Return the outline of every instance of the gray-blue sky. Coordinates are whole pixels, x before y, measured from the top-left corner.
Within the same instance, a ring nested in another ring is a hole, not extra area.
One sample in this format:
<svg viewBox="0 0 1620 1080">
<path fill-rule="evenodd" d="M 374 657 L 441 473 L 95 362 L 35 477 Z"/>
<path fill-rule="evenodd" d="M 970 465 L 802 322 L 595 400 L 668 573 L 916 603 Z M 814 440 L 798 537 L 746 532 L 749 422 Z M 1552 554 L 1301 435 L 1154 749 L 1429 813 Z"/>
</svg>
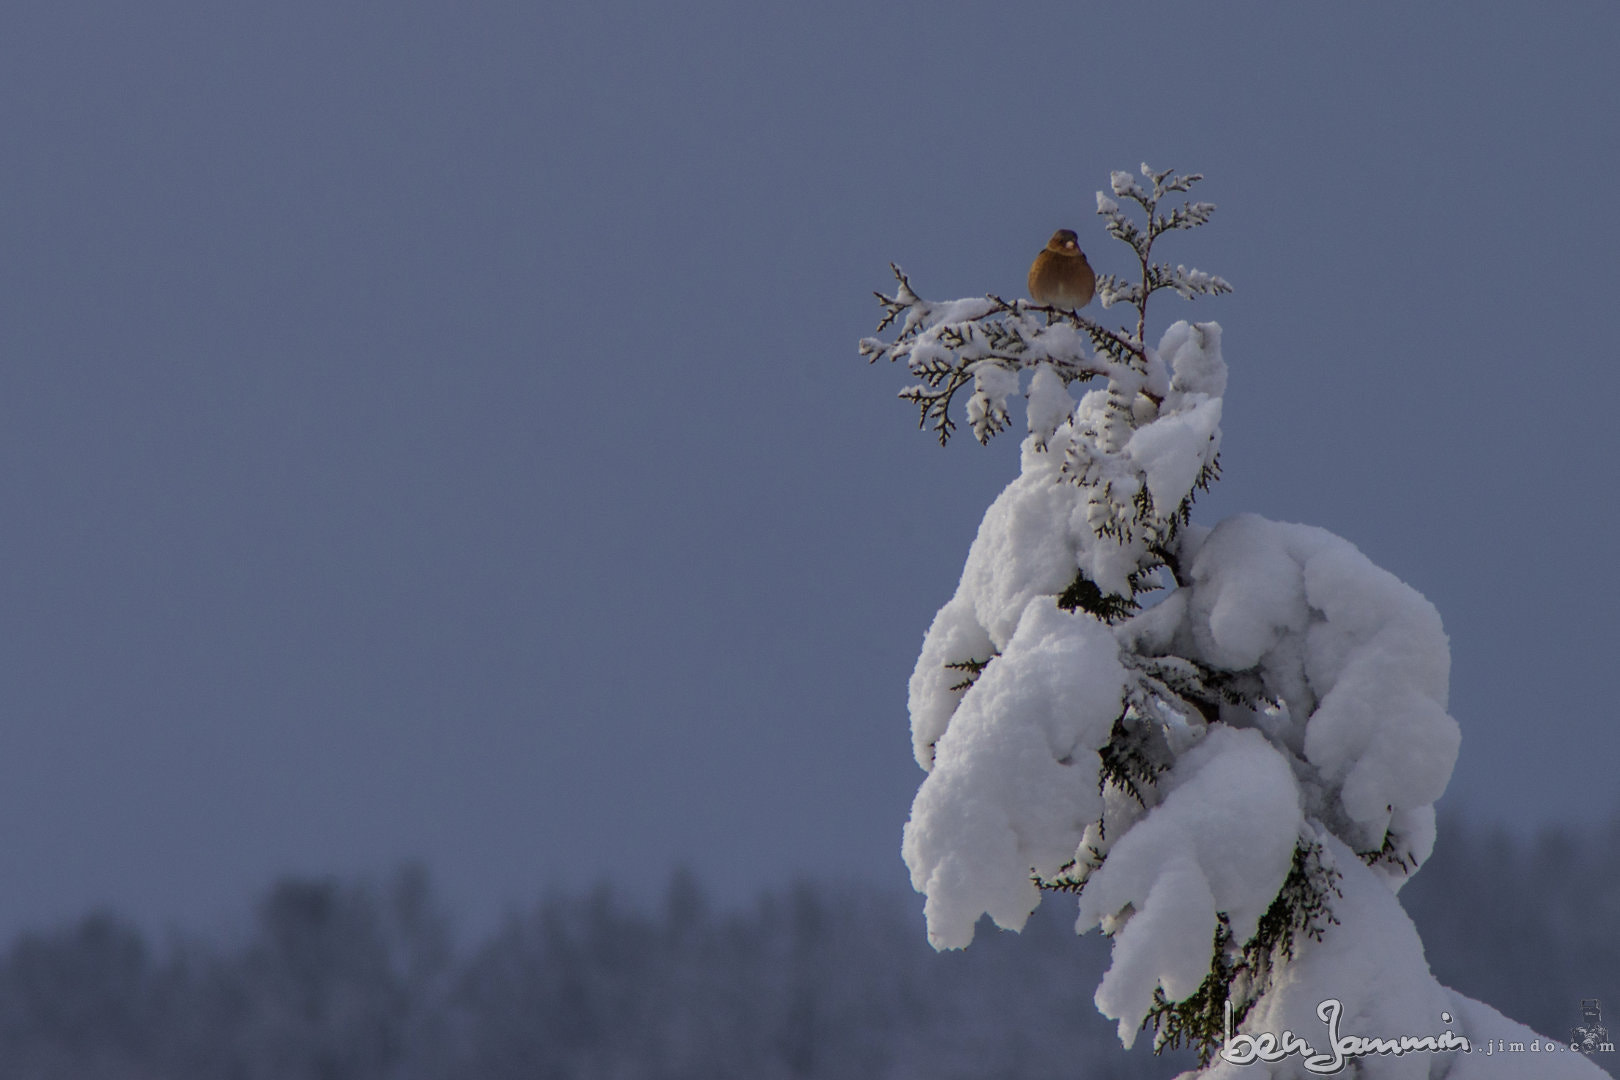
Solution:
<svg viewBox="0 0 1620 1080">
<path fill-rule="evenodd" d="M 0 479 L 5 499 L 0 804 L 0 930 L 111 902 L 157 922 L 215 919 L 278 871 L 375 870 L 420 855 L 465 917 L 480 921 L 548 885 L 646 878 L 686 860 L 729 895 L 803 872 L 903 881 L 898 834 L 919 775 L 909 757 L 903 690 L 923 628 L 949 594 L 983 507 L 1011 474 L 1013 445 L 935 447 L 893 397 L 901 373 L 867 368 L 854 353 L 894 258 L 931 297 L 1019 292 L 1028 259 L 1057 225 L 1074 226 L 1100 269 L 1121 268 L 1092 211 L 1109 170 L 1148 163 L 1203 171 L 1216 219 L 1170 255 L 1231 279 L 1235 296 L 1159 310 L 1221 321 L 1231 370 L 1222 484 L 1200 505 L 1205 520 L 1243 509 L 1332 528 L 1436 602 L 1454 642 L 1453 707 L 1466 736 L 1447 805 L 1500 820 L 1560 821 L 1613 811 L 1620 749 L 1606 677 L 1613 652 L 1616 273 L 1620 6 L 1588 0 L 1545 10 L 1459 3 L 1325 9 L 1277 5 L 563 4 L 222 5 L 173 0 L 139 5 L 11 3 L 0 17 Z"/>
</svg>

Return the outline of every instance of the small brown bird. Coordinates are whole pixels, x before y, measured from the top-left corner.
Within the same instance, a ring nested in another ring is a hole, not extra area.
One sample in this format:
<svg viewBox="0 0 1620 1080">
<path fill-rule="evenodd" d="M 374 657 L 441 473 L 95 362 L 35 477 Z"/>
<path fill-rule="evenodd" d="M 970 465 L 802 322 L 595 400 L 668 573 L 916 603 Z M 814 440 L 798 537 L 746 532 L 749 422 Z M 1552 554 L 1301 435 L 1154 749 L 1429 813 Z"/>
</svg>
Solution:
<svg viewBox="0 0 1620 1080">
<path fill-rule="evenodd" d="M 1043 250 L 1037 254 L 1029 270 L 1028 281 L 1029 294 L 1036 304 L 1068 311 L 1078 310 L 1090 302 L 1095 292 L 1096 277 L 1077 241 L 1077 234 L 1071 229 L 1058 229 Z"/>
</svg>

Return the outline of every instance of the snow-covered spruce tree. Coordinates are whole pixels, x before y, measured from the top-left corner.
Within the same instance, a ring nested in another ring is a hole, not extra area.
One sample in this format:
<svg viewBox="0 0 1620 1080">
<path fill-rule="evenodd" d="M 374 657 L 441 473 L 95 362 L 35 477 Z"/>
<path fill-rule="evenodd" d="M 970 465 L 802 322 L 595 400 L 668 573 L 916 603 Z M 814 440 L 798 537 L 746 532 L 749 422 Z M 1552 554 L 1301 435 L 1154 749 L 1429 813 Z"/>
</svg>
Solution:
<svg viewBox="0 0 1620 1080">
<path fill-rule="evenodd" d="M 863 356 L 903 361 L 919 382 L 901 392 L 943 443 L 953 433 L 952 402 L 971 385 L 965 416 L 981 443 L 1010 426 L 1009 399 L 1025 397 L 1028 426 L 1019 475 L 987 510 L 956 591 L 929 628 L 909 688 L 915 756 L 927 774 L 914 802 L 902 845 L 936 948 L 968 946 L 980 915 L 1019 930 L 1047 890 L 1077 895 L 1079 933 L 1099 926 L 1112 940 L 1112 962 L 1094 996 L 1127 1047 L 1150 1026 L 1158 1048 L 1188 1045 L 1200 1055 L 1200 1077 L 1305 1075 L 1339 1070 L 1366 1077 L 1603 1076 L 1569 1050 L 1485 1053 L 1537 1035 L 1435 981 L 1395 892 L 1429 855 L 1435 838 L 1433 804 L 1448 783 L 1461 737 L 1447 710 L 1449 651 L 1438 614 L 1424 598 L 1328 531 L 1240 514 L 1209 528 L 1192 522 L 1193 497 L 1217 478 L 1226 372 L 1219 324 L 1175 322 L 1152 349 L 1146 342 L 1148 302 L 1166 288 L 1190 299 L 1231 291 L 1221 277 L 1153 260 L 1165 234 L 1204 225 L 1214 206 L 1175 200 L 1202 177 L 1142 169 L 1143 179 L 1117 171 L 1096 203 L 1108 233 L 1131 249 L 1132 276 L 1098 275 L 1102 307 L 1129 306 L 1136 325 L 1113 330 L 1088 317 L 992 296 L 935 303 L 919 297 L 900 268 L 876 336 L 861 341 Z M 1358 1056 L 1355 1039 L 1424 1039 L 1401 1052 Z M 1076 402 L 1071 387 L 1094 383 Z"/>
</svg>

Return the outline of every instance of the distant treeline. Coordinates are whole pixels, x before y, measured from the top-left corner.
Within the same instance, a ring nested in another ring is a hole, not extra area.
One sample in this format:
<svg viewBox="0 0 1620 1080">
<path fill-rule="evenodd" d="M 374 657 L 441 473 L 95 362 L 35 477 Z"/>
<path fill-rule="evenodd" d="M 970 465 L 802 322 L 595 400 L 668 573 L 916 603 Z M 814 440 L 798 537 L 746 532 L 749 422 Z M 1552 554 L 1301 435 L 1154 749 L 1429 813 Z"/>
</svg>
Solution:
<svg viewBox="0 0 1620 1080">
<path fill-rule="evenodd" d="M 871 888 L 807 884 L 764 895 L 745 910 L 715 910 L 691 875 L 677 874 L 651 903 L 602 888 L 583 895 L 548 897 L 470 950 L 451 949 L 448 923 L 423 872 L 411 868 L 384 885 L 321 879 L 281 880 L 260 899 L 250 934 L 234 945 L 186 938 L 157 945 L 115 914 L 94 914 L 73 925 L 19 936 L 0 963 L 0 1076 L 8 1080 L 678 1080 L 833 1078 L 1127 1080 L 1170 1077 L 1192 1064 L 1185 1055 L 1125 1054 L 1090 998 L 1107 960 L 1107 941 L 1071 934 L 1072 900 L 1050 896 L 1022 936 L 985 930 L 966 952 L 936 955 L 925 943 L 917 898 Z M 1620 829 L 1550 832 L 1529 843 L 1453 823 L 1445 823 L 1436 856 L 1402 893 L 1441 980 L 1555 1037 L 1567 1037 L 1583 998 L 1601 998 L 1612 1028 L 1620 1031 Z"/>
</svg>

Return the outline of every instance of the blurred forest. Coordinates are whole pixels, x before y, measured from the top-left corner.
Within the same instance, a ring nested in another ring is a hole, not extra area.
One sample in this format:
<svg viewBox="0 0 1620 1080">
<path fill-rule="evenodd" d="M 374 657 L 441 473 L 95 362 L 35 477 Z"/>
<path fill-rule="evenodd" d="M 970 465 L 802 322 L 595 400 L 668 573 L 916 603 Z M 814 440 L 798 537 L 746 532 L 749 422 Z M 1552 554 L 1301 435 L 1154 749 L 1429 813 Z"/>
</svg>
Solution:
<svg viewBox="0 0 1620 1080">
<path fill-rule="evenodd" d="M 266 890 L 245 930 L 231 943 L 180 936 L 157 942 L 113 912 L 17 937 L 0 962 L 0 1076 L 10 1080 L 426 1080 L 614 1080 L 864 1078 L 1128 1080 L 1171 1077 L 1192 1063 L 1185 1054 L 1124 1053 L 1090 998 L 1108 958 L 1105 939 L 1071 934 L 1072 900 L 1050 895 L 1022 935 L 1000 933 L 986 923 L 968 951 L 936 955 L 923 938 L 920 897 L 862 886 L 807 883 L 765 894 L 745 909 L 716 909 L 692 875 L 680 873 L 649 897 L 600 888 L 584 895 L 546 897 L 483 940 L 457 945 L 424 870 L 408 867 L 386 883 L 287 878 Z M 1525 841 L 1450 819 L 1432 860 L 1402 893 L 1440 980 L 1560 1039 L 1578 1022 L 1581 998 L 1600 998 L 1612 1030 L 1620 1031 L 1620 826 L 1564 828 Z"/>
</svg>

